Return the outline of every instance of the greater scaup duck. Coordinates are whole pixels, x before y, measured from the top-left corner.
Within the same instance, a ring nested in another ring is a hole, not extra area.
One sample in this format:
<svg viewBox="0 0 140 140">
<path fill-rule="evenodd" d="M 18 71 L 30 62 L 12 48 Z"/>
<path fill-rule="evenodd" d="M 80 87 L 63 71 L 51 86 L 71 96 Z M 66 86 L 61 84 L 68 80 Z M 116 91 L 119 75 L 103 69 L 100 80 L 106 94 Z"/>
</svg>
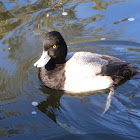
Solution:
<svg viewBox="0 0 140 140">
<path fill-rule="evenodd" d="M 95 53 L 87 52 L 78 52 L 68 53 L 67 55 L 67 46 L 65 41 L 60 33 L 56 31 L 52 31 L 48 33 L 47 34 L 43 42 L 43 53 L 41 57 L 34 65 L 35 66 L 40 68 L 39 71 L 40 78 L 43 83 L 48 87 L 53 89 L 69 91 L 70 92 L 79 92 L 92 91 L 97 90 L 106 89 L 118 84 L 122 81 L 127 79 L 135 75 L 136 71 L 132 68 L 130 66 L 128 63 L 112 56 L 104 55 Z"/>
</svg>

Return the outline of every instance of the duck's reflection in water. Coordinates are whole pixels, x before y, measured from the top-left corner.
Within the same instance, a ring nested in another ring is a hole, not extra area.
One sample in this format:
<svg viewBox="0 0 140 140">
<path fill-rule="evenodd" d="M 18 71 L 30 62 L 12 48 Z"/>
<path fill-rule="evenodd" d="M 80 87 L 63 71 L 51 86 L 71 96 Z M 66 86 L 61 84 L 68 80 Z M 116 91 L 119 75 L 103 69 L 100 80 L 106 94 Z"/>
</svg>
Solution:
<svg viewBox="0 0 140 140">
<path fill-rule="evenodd" d="M 44 86 L 40 86 L 40 90 L 45 94 L 47 94 L 46 101 L 42 101 L 37 107 L 40 111 L 46 115 L 56 123 L 57 123 L 56 117 L 61 113 L 60 104 L 61 104 L 60 100 L 62 96 L 64 96 L 68 98 L 79 98 L 81 100 L 86 97 L 89 96 L 93 96 L 99 94 L 107 94 L 106 104 L 103 104 L 104 108 L 104 110 L 102 110 L 102 114 L 100 115 L 102 115 L 109 109 L 111 102 L 112 91 L 109 91 L 109 89 L 91 92 L 85 93 L 79 93 L 81 94 L 77 93 L 78 94 L 67 93 L 63 91 L 55 90 L 50 89 Z"/>
<path fill-rule="evenodd" d="M 65 93 L 63 91 L 59 91 L 50 89 L 45 87 L 46 86 L 41 86 L 40 90 L 44 93 L 48 95 L 46 99 L 46 101 L 42 101 L 37 107 L 40 111 L 47 115 L 47 116 L 55 122 L 57 123 L 56 120 L 56 112 L 59 111 L 60 111 L 60 100 L 61 96 Z"/>
</svg>

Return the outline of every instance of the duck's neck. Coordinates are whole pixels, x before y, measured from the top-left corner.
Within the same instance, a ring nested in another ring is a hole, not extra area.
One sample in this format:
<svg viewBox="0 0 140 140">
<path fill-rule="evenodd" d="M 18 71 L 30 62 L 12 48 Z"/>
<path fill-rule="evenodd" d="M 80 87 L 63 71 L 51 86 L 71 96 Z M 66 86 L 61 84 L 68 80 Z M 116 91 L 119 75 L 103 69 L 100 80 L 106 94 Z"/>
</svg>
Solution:
<svg viewBox="0 0 140 140">
<path fill-rule="evenodd" d="M 65 58 L 64 60 L 60 58 L 61 59 L 58 58 L 54 60 L 55 62 L 55 64 L 64 64 L 65 62 Z"/>
<path fill-rule="evenodd" d="M 51 58 L 49 62 L 45 65 L 45 68 L 48 70 L 53 70 L 55 68 L 56 64 L 55 65 L 55 60 Z"/>
<path fill-rule="evenodd" d="M 52 58 L 51 58 L 49 62 L 45 65 L 45 68 L 48 70 L 53 70 L 56 66 L 58 64 L 64 64 L 65 63 L 65 59 L 63 62 L 61 59 L 61 62 L 58 58 L 57 60 Z"/>
</svg>

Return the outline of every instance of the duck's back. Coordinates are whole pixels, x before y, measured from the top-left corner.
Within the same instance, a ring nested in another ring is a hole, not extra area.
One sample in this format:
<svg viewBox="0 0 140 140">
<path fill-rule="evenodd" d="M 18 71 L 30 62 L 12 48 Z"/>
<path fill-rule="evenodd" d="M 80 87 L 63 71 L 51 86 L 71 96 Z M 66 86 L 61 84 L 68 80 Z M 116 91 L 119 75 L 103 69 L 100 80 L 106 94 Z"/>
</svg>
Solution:
<svg viewBox="0 0 140 140">
<path fill-rule="evenodd" d="M 101 72 L 101 68 L 109 63 L 105 60 L 100 57 L 102 56 L 94 53 L 86 52 L 77 52 L 75 53 L 69 53 L 66 59 L 67 60 L 66 65 L 66 71 L 69 75 L 70 72 L 72 77 L 73 76 L 79 78 L 91 76 L 94 76 L 100 73 Z"/>
</svg>

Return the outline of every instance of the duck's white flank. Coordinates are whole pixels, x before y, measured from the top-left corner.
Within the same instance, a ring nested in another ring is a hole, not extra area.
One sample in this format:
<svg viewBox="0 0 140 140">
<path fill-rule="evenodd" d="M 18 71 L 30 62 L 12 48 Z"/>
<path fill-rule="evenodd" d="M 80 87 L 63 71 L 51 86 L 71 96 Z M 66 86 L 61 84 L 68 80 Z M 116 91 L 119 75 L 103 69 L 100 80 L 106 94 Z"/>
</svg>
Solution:
<svg viewBox="0 0 140 140">
<path fill-rule="evenodd" d="M 66 79 L 65 80 L 64 90 L 71 92 L 81 92 L 97 90 L 104 89 L 111 87 L 113 84 L 113 80 L 108 76 L 97 75 L 101 73 L 101 71 L 102 67 L 108 64 L 108 61 L 101 58 L 101 55 L 88 52 L 79 52 L 75 53 L 69 53 L 66 59 L 67 61 L 66 63 L 65 74 Z"/>
</svg>

